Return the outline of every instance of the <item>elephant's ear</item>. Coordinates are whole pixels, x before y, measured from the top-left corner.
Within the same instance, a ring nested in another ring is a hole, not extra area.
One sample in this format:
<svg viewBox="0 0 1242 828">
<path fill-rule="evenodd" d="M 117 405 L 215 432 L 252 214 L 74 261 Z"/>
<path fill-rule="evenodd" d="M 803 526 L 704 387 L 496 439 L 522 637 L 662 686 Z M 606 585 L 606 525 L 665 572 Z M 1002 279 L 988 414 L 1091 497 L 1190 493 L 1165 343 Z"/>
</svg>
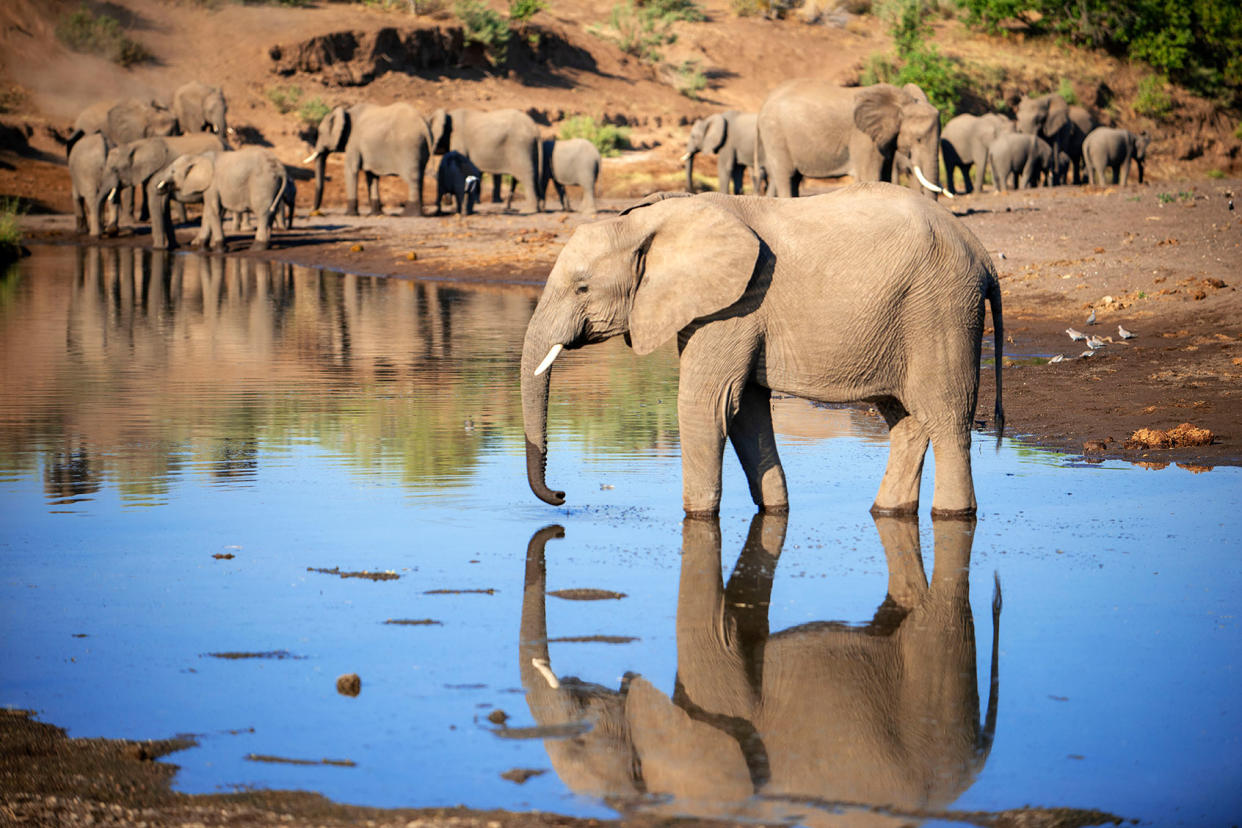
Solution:
<svg viewBox="0 0 1242 828">
<path fill-rule="evenodd" d="M 1054 93 L 1048 97 L 1048 112 L 1043 132 L 1047 137 L 1051 138 L 1059 134 L 1069 122 L 1069 106 L 1062 96 Z"/>
<path fill-rule="evenodd" d="M 877 84 L 861 89 L 856 93 L 854 111 L 855 126 L 869 137 L 880 147 L 890 146 L 896 138 L 900 127 L 900 98 L 904 96 L 903 92 L 888 84 Z"/>
<path fill-rule="evenodd" d="M 178 190 L 183 193 L 200 194 L 206 191 L 212 182 L 214 170 L 214 159 L 208 155 L 199 155 L 189 159 L 183 179 L 178 186 Z"/>
<path fill-rule="evenodd" d="M 432 141 L 432 149 L 434 153 L 442 153 L 448 151 L 452 129 L 452 117 L 447 111 L 441 108 L 436 110 L 432 115 L 429 125 Z"/>
<path fill-rule="evenodd" d="M 339 105 L 328 116 L 328 137 L 327 144 L 334 151 L 339 152 L 344 150 L 344 146 L 348 138 L 348 133 L 350 126 L 350 116 L 345 106 Z"/>
<path fill-rule="evenodd" d="M 649 353 L 696 319 L 721 311 L 739 300 L 750 282 L 760 255 L 760 241 L 751 228 L 708 196 L 680 199 L 636 209 L 628 216 L 632 240 L 636 283 L 629 329 L 631 345 L 638 354 Z"/>
<path fill-rule="evenodd" d="M 715 114 L 706 119 L 705 131 L 702 143 L 703 147 L 713 153 L 718 153 L 727 138 L 728 126 L 726 119 L 720 114 Z"/>
<path fill-rule="evenodd" d="M 902 91 L 906 93 L 913 101 L 927 104 L 931 103 L 924 90 L 915 83 L 907 83 L 902 87 Z"/>
<path fill-rule="evenodd" d="M 639 201 L 623 209 L 618 216 L 625 216 L 641 208 L 669 199 L 687 197 L 692 197 L 691 193 L 672 191 L 657 191 L 649 194 Z"/>
</svg>

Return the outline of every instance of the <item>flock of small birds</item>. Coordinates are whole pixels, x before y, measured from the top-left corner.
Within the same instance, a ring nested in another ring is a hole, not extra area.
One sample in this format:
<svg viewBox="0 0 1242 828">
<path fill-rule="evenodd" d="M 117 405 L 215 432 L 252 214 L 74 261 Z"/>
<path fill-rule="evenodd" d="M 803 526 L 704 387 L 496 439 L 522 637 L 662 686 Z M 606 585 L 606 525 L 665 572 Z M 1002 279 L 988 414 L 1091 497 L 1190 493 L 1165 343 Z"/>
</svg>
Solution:
<svg viewBox="0 0 1242 828">
<path fill-rule="evenodd" d="M 1072 341 L 1085 343 L 1087 349 L 1080 354 L 1078 358 L 1090 358 L 1099 350 L 1109 344 L 1114 344 L 1117 340 L 1110 336 L 1102 337 L 1098 335 L 1086 333 L 1069 326 L 1065 331 Z M 1136 334 L 1119 324 L 1117 329 L 1119 339 L 1124 341 L 1135 338 Z M 1094 326 L 1097 322 L 1096 309 L 1093 307 L 1086 321 L 1086 326 Z M 1049 364 L 1054 364 L 1062 362 L 1066 359 L 1065 354 L 1058 354 L 1049 359 Z"/>
</svg>

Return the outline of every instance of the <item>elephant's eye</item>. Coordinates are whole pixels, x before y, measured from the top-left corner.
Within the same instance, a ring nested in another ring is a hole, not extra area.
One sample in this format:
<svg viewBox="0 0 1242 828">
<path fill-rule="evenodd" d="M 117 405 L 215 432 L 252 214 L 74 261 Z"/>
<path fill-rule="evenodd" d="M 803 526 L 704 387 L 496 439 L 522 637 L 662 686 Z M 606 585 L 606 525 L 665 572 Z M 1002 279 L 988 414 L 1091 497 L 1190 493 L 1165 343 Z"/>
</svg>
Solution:
<svg viewBox="0 0 1242 828">
<path fill-rule="evenodd" d="M 578 294 L 586 294 L 589 289 L 587 283 L 578 283 L 574 290 Z"/>
</svg>

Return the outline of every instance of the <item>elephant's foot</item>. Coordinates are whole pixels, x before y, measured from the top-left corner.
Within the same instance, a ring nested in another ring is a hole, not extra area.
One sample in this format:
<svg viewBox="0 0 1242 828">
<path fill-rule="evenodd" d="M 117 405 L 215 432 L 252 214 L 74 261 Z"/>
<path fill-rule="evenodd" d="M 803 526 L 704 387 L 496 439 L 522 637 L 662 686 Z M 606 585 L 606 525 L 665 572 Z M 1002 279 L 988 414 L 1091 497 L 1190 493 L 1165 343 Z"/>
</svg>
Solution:
<svg viewBox="0 0 1242 828">
<path fill-rule="evenodd" d="M 712 521 L 718 520 L 719 514 L 719 508 L 705 510 L 695 510 L 685 509 L 685 519 Z"/>
<path fill-rule="evenodd" d="M 255 240 L 252 244 L 250 249 L 253 251 L 263 251 L 269 249 L 269 242 L 266 240 L 261 241 Z"/>
<path fill-rule="evenodd" d="M 413 203 L 407 203 L 403 209 L 401 215 L 404 217 L 422 217 L 423 213 L 421 204 Z"/>
<path fill-rule="evenodd" d="M 383 215 L 382 205 L 378 199 L 372 199 L 370 202 L 370 215 L 375 216 Z"/>
<path fill-rule="evenodd" d="M 762 514 L 769 515 L 788 515 L 790 510 L 788 503 L 782 504 L 760 505 L 759 510 Z"/>
<path fill-rule="evenodd" d="M 870 514 L 874 517 L 905 517 L 917 515 L 918 511 L 918 500 L 913 502 L 892 506 L 881 506 L 878 502 L 874 503 L 870 510 Z"/>
<path fill-rule="evenodd" d="M 357 200 L 347 200 L 344 214 L 348 216 L 357 216 L 359 215 Z"/>
<path fill-rule="evenodd" d="M 931 517 L 936 520 L 965 520 L 974 521 L 976 518 L 976 507 L 972 507 L 960 509 L 939 509 L 934 507 L 931 511 Z"/>
</svg>

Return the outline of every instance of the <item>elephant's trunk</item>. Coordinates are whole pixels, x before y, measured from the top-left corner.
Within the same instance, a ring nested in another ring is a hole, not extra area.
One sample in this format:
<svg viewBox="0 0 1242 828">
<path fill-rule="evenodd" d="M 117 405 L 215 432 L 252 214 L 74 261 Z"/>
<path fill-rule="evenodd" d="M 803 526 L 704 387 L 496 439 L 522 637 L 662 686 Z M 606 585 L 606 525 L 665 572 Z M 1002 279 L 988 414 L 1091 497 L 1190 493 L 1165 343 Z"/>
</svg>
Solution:
<svg viewBox="0 0 1242 828">
<path fill-rule="evenodd" d="M 923 193 L 934 200 L 939 193 L 943 191 L 940 184 L 939 145 L 939 130 L 936 128 L 933 141 L 915 146 L 912 150 L 910 159 L 913 169 L 917 171 L 915 175 Z"/>
<path fill-rule="evenodd" d="M 521 386 L 524 426 L 526 438 L 527 475 L 529 484 L 535 495 L 545 502 L 554 505 L 562 505 L 565 500 L 564 492 L 550 490 L 545 483 L 547 452 L 547 409 L 550 380 L 550 364 L 547 357 L 556 358 L 552 348 L 560 344 L 541 334 L 537 313 L 528 329 L 524 343 L 521 365 Z"/>
<path fill-rule="evenodd" d="M 315 154 L 311 157 L 315 163 L 315 187 L 312 208 L 312 212 L 318 212 L 321 205 L 324 187 L 326 168 L 327 152 L 318 149 Z"/>
<path fill-rule="evenodd" d="M 697 150 L 690 150 L 682 156 L 685 162 L 686 176 L 686 191 L 694 194 L 695 190 L 693 179 L 693 170 L 694 160 Z"/>
<path fill-rule="evenodd" d="M 564 529 L 558 525 L 549 525 L 535 532 L 528 544 L 520 632 L 519 650 L 520 660 L 519 671 L 524 686 L 532 697 L 546 697 L 548 690 L 557 690 L 559 683 L 550 667 L 546 614 L 546 578 L 545 545 L 549 539 L 564 537 Z"/>
</svg>

